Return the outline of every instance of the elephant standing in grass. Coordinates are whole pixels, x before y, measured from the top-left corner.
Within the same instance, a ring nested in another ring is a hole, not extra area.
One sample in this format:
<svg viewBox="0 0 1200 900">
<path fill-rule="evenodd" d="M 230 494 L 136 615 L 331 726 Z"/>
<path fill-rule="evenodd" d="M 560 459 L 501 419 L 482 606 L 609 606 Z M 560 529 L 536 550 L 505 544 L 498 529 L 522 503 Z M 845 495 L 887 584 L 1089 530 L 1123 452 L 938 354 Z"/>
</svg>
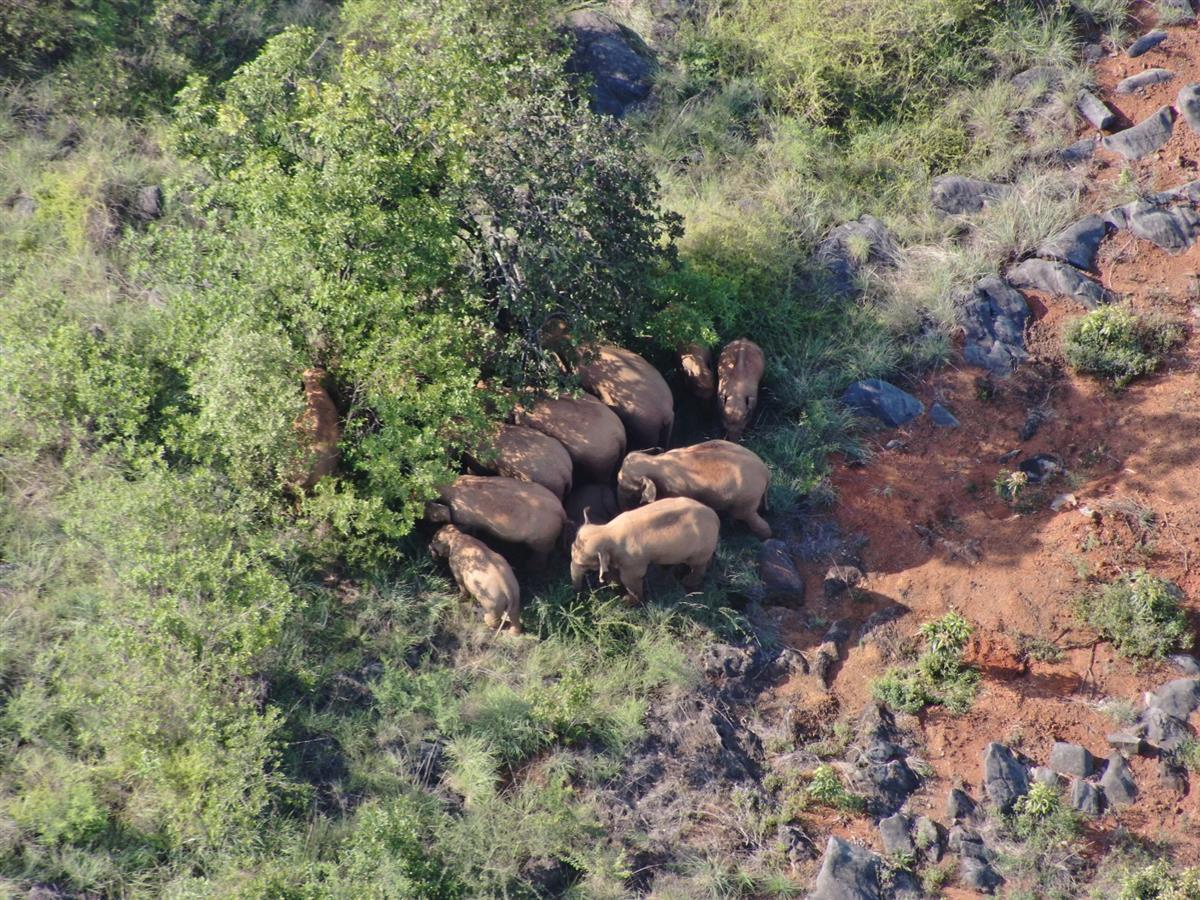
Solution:
<svg viewBox="0 0 1200 900">
<path fill-rule="evenodd" d="M 542 486 L 505 477 L 463 475 L 440 490 L 441 503 L 427 504 L 427 520 L 437 523 L 450 523 L 465 531 L 484 533 L 504 542 L 526 545 L 531 551 L 530 566 L 535 569 L 544 568 L 560 537 L 566 518 L 562 505 L 551 492 Z"/>
<path fill-rule="evenodd" d="M 488 442 L 484 443 L 475 461 L 480 468 L 523 481 L 542 485 L 562 500 L 571 489 L 573 477 L 573 461 L 565 447 L 556 439 L 535 429 L 516 425 L 501 424 Z"/>
<path fill-rule="evenodd" d="M 567 396 L 541 400 L 529 409 L 517 411 L 516 423 L 533 429 L 558 440 L 565 448 L 579 473 L 597 482 L 610 482 L 626 450 L 626 432 L 621 421 L 614 412 L 594 397 L 584 395 L 577 398 Z"/>
<path fill-rule="evenodd" d="M 716 378 L 713 368 L 713 359 L 711 350 L 707 347 L 694 343 L 683 345 L 678 349 L 680 371 L 689 393 L 704 404 L 711 403 L 716 393 Z"/>
<path fill-rule="evenodd" d="M 711 508 L 689 498 L 673 498 L 658 501 L 620 515 L 605 525 L 586 523 L 581 526 L 571 547 L 571 578 L 576 590 L 582 588 L 587 571 L 598 571 L 602 581 L 610 570 L 625 589 L 629 603 L 640 603 L 644 594 L 644 579 L 649 565 L 686 566 L 687 571 L 682 584 L 690 590 L 698 590 L 717 547 L 720 525 L 718 516 Z"/>
<path fill-rule="evenodd" d="M 339 461 L 339 444 L 342 434 L 338 410 L 325 386 L 326 373 L 323 369 L 315 368 L 302 372 L 302 381 L 305 393 L 305 409 L 295 421 L 294 426 L 301 448 L 302 455 L 292 482 L 298 491 L 310 491 L 322 478 L 335 474 Z"/>
<path fill-rule="evenodd" d="M 632 351 L 610 345 L 604 345 L 590 349 L 591 359 L 577 370 L 580 382 L 584 389 L 596 396 L 619 416 L 625 428 L 630 447 L 668 446 L 674 422 L 674 400 L 669 386 L 661 374 L 646 360 Z"/>
<path fill-rule="evenodd" d="M 520 633 L 520 589 L 512 568 L 504 558 L 477 539 L 464 533 L 453 525 L 444 525 L 435 535 L 429 549 L 433 556 L 446 559 L 462 596 L 474 598 L 484 610 L 484 620 L 489 628 L 498 629 L 508 624 L 515 635 Z"/>
<path fill-rule="evenodd" d="M 755 453 L 737 444 L 722 440 L 714 440 L 666 452 L 632 452 L 626 457 L 618 475 L 618 499 L 623 509 L 669 497 L 688 497 L 744 523 L 756 537 L 766 541 L 772 536 L 771 528 L 762 516 L 771 476 L 770 470 Z"/>
<path fill-rule="evenodd" d="M 726 431 L 726 438 L 733 441 L 739 441 L 749 424 L 757 404 L 759 386 L 763 375 L 765 362 L 763 352 L 757 344 L 743 338 L 731 342 L 721 351 L 717 366 L 718 385 L 717 393 L 721 422 Z"/>
</svg>

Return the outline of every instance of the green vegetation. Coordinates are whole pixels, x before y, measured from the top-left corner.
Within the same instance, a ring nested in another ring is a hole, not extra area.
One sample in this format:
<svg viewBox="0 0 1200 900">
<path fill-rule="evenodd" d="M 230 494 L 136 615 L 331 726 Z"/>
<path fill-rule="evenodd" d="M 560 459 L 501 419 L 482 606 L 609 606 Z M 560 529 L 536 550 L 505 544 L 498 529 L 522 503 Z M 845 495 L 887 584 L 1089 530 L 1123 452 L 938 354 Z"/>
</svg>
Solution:
<svg viewBox="0 0 1200 900">
<path fill-rule="evenodd" d="M 1114 896 L 1121 900 L 1198 900 L 1200 896 L 1200 867 L 1181 868 L 1161 859 L 1156 861 L 1121 867 L 1119 871 L 1106 873 L 1100 880 L 1101 884 L 1093 891 L 1093 896 Z"/>
<path fill-rule="evenodd" d="M 1121 306 L 1107 306 L 1093 311 L 1071 323 L 1065 335 L 1065 352 L 1068 363 L 1076 370 L 1107 379 L 1117 388 L 1122 388 L 1136 377 L 1154 372 L 1161 364 L 1165 353 L 1181 340 L 1182 332 L 1179 325 L 1156 316 L 1139 315 Z"/>
<path fill-rule="evenodd" d="M 970 624 L 958 613 L 952 611 L 940 619 L 921 626 L 920 633 L 925 643 L 925 650 L 911 667 L 890 669 L 872 684 L 874 696 L 896 711 L 916 713 L 931 705 L 941 705 L 954 712 L 964 712 L 971 706 L 978 688 L 979 672 L 963 663 L 962 652 L 972 631 Z"/>
<path fill-rule="evenodd" d="M 805 789 L 806 796 L 815 803 L 849 812 L 861 812 L 865 806 L 864 798 L 849 791 L 843 783 L 836 769 L 829 765 L 821 765 L 814 770 Z"/>
<path fill-rule="evenodd" d="M 1186 614 L 1181 604 L 1182 594 L 1176 585 L 1143 571 L 1138 571 L 1106 585 L 1100 586 L 1076 599 L 1076 611 L 1079 617 L 1098 632 L 1103 639 L 1111 641 L 1122 655 L 1138 658 L 1161 658 L 1176 649 L 1190 647 L 1193 640 Z"/>
<path fill-rule="evenodd" d="M 1019 798 L 1011 815 L 1005 818 L 1003 828 L 1006 845 L 997 862 L 1015 896 L 1029 896 L 1066 899 L 1077 896 L 1085 860 L 1081 818 L 1065 803 L 1057 787 L 1035 783 L 1024 797 Z"/>
</svg>

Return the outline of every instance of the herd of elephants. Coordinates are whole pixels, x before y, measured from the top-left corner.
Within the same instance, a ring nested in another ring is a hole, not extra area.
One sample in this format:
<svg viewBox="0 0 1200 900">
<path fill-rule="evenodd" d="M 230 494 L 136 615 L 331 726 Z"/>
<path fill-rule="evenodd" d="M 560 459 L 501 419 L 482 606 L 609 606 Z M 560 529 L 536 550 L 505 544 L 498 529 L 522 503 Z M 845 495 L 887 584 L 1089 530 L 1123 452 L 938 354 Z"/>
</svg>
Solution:
<svg viewBox="0 0 1200 900">
<path fill-rule="evenodd" d="M 611 345 L 590 346 L 573 370 L 584 393 L 546 398 L 516 410 L 469 459 L 468 471 L 440 489 L 440 501 L 426 504 L 426 521 L 440 525 L 429 546 L 432 555 L 446 560 L 462 595 L 480 603 L 488 627 L 520 631 L 520 590 L 512 561 L 542 570 L 557 547 L 570 547 L 570 573 L 576 589 L 581 589 L 589 571 L 619 582 L 631 604 L 642 601 L 648 566 L 686 567 L 681 580 L 687 589 L 699 588 L 719 542 L 719 512 L 745 525 L 758 539 L 770 539 L 771 529 L 763 517 L 771 472 L 757 455 L 738 443 L 754 414 L 765 364 L 761 348 L 745 338 L 726 344 L 715 361 L 709 348 L 690 343 L 679 350 L 679 372 L 689 395 L 710 410 L 714 405 L 726 438 L 668 450 L 675 421 L 674 394 L 664 377 L 650 362 L 632 351 Z M 336 408 L 321 384 L 322 373 L 314 369 L 304 377 L 309 407 L 297 426 L 309 433 L 316 456 L 305 480 L 309 485 L 334 470 L 340 429 L 323 427 L 336 421 Z"/>
</svg>

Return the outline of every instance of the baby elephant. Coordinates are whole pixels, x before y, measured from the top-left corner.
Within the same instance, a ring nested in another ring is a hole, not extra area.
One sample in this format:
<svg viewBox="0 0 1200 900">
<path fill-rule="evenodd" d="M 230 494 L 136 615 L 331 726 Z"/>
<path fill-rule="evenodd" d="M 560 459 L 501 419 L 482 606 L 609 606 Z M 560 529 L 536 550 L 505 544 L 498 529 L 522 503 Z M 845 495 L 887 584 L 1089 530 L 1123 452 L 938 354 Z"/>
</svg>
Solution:
<svg viewBox="0 0 1200 900">
<path fill-rule="evenodd" d="M 764 357 L 760 346 L 743 338 L 731 342 L 720 352 L 717 368 L 718 385 L 717 390 L 720 417 L 728 440 L 740 440 L 750 421 L 757 403 L 759 386 L 764 370 Z"/>
<path fill-rule="evenodd" d="M 586 572 L 598 570 L 601 580 L 610 569 L 624 588 L 630 603 L 641 603 L 644 591 L 644 578 L 651 563 L 665 566 L 686 565 L 688 570 L 682 584 L 690 590 L 698 589 L 717 547 L 720 526 L 717 513 L 699 502 L 686 498 L 672 498 L 658 501 L 620 515 L 605 525 L 584 524 L 579 530 L 571 549 L 571 577 L 576 590 L 582 588 Z"/>
<path fill-rule="evenodd" d="M 666 497 L 689 497 L 716 511 L 729 513 L 731 517 L 746 524 L 753 534 L 762 540 L 770 539 L 772 533 L 769 525 L 761 516 L 771 476 L 768 468 L 755 453 L 737 444 L 722 440 L 711 441 L 662 453 L 648 451 L 628 453 L 618 475 L 618 499 L 624 509 Z"/>
<path fill-rule="evenodd" d="M 446 559 L 462 596 L 474 598 L 484 610 L 484 620 L 489 628 L 498 629 L 508 624 L 514 634 L 521 634 L 519 585 L 513 571 L 505 559 L 477 539 L 464 533 L 453 525 L 444 525 L 434 536 L 430 549 L 432 556 Z"/>
</svg>

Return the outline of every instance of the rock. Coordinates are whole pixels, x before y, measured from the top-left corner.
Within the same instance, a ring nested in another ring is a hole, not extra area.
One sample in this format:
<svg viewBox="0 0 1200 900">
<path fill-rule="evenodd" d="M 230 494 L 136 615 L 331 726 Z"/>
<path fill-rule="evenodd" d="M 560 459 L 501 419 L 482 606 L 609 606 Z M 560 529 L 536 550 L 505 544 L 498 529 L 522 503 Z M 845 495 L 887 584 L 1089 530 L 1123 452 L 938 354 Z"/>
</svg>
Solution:
<svg viewBox="0 0 1200 900">
<path fill-rule="evenodd" d="M 1181 796 L 1187 794 L 1188 784 L 1187 769 L 1181 762 L 1172 756 L 1167 755 L 1160 758 L 1159 762 L 1160 768 L 1160 781 L 1165 789 Z"/>
<path fill-rule="evenodd" d="M 870 807 L 879 815 L 888 815 L 900 809 L 908 798 L 920 785 L 920 780 L 903 759 L 895 759 L 881 765 L 869 765 L 863 774 L 866 784 L 870 789 Z"/>
<path fill-rule="evenodd" d="M 1108 230 L 1108 224 L 1102 216 L 1093 214 L 1081 219 L 1042 243 L 1036 250 L 1038 256 L 1067 263 L 1081 270 L 1094 272 L 1096 254 Z"/>
<path fill-rule="evenodd" d="M 1150 241 L 1166 250 L 1176 252 L 1189 248 L 1200 234 L 1200 214 L 1189 206 L 1165 205 L 1170 201 L 1156 202 L 1141 200 L 1108 210 L 1104 216 L 1106 221 L 1119 230 L 1128 230 L 1137 237 Z"/>
<path fill-rule="evenodd" d="M 867 379 L 851 384 L 843 393 L 841 399 L 844 404 L 857 410 L 864 415 L 875 418 L 891 427 L 898 427 L 921 415 L 925 410 L 924 404 L 912 395 L 889 383 L 878 379 Z"/>
<path fill-rule="evenodd" d="M 700 664 L 705 674 L 711 677 L 739 677 L 744 675 L 749 669 L 753 660 L 753 653 L 745 648 L 723 643 L 714 643 L 705 649 L 701 657 Z"/>
<path fill-rule="evenodd" d="M 1142 736 L 1142 731 L 1140 727 L 1137 731 L 1122 731 L 1111 733 L 1106 736 L 1107 743 L 1116 750 L 1125 753 L 1138 754 L 1142 751 L 1144 742 Z"/>
<path fill-rule="evenodd" d="M 760 546 L 758 557 L 760 577 L 766 592 L 766 598 L 770 600 L 781 600 L 793 603 L 803 603 L 805 591 L 805 582 L 798 570 L 788 545 L 785 541 L 777 539 L 769 539 Z"/>
<path fill-rule="evenodd" d="M 1008 271 L 1007 278 L 1012 285 L 1018 288 L 1034 290 L 1053 295 L 1071 298 L 1092 309 L 1111 301 L 1112 297 L 1102 285 L 1088 278 L 1075 268 L 1060 262 L 1031 258 L 1020 263 Z"/>
<path fill-rule="evenodd" d="M 1002 877 L 989 863 L 973 858 L 964 858 L 960 861 L 959 878 L 962 886 L 984 894 L 991 894 L 1005 881 Z"/>
<path fill-rule="evenodd" d="M 879 265 L 894 265 L 897 257 L 897 248 L 885 225 L 874 216 L 864 215 L 857 221 L 845 223 L 833 229 L 816 247 L 815 258 L 829 273 L 832 284 L 837 292 L 845 294 L 853 292 L 856 279 L 863 265 L 869 263 Z"/>
<path fill-rule="evenodd" d="M 1032 769 L 1031 774 L 1033 781 L 1036 783 L 1048 786 L 1055 786 L 1058 782 L 1058 776 L 1054 769 L 1047 766 L 1037 766 Z"/>
<path fill-rule="evenodd" d="M 1008 190 L 1007 186 L 954 175 L 944 175 L 933 178 L 931 202 L 935 209 L 948 214 L 958 214 L 979 212 L 987 205 L 1003 196 Z"/>
<path fill-rule="evenodd" d="M 1115 113 L 1102 101 L 1089 91 L 1080 91 L 1076 106 L 1085 119 L 1097 129 L 1107 131 L 1112 130 L 1118 121 Z"/>
<path fill-rule="evenodd" d="M 1105 56 L 1103 45 L 1093 42 L 1084 45 L 1081 51 L 1081 56 L 1084 62 L 1093 65 Z"/>
<path fill-rule="evenodd" d="M 950 828 L 948 836 L 948 846 L 950 850 L 965 858 L 974 858 L 987 861 L 988 854 L 982 838 L 977 831 L 960 824 L 956 824 Z"/>
<path fill-rule="evenodd" d="M 793 675 L 804 675 L 809 674 L 810 668 L 806 657 L 800 652 L 792 648 L 785 648 L 771 661 L 771 668 L 776 676 L 787 677 Z"/>
<path fill-rule="evenodd" d="M 1200 675 L 1200 662 L 1194 656 L 1187 654 L 1175 654 L 1168 657 L 1168 661 L 1178 669 L 1188 675 Z"/>
<path fill-rule="evenodd" d="M 939 825 L 927 816 L 919 816 L 915 822 L 915 844 L 918 849 L 928 861 L 935 863 L 941 860 L 943 853 L 943 838 L 942 831 Z"/>
<path fill-rule="evenodd" d="M 1175 114 L 1172 106 L 1164 106 L 1135 126 L 1105 137 L 1102 142 L 1104 148 L 1119 154 L 1128 160 L 1141 159 L 1165 145 L 1172 135 Z"/>
<path fill-rule="evenodd" d="M 1093 157 L 1097 143 L 1091 138 L 1085 137 L 1058 151 L 1058 158 L 1061 163 L 1068 166 L 1072 166 L 1087 162 Z"/>
<path fill-rule="evenodd" d="M 832 599 L 837 597 L 849 590 L 853 590 L 862 582 L 864 575 L 858 568 L 848 565 L 834 565 L 829 568 L 824 577 L 823 588 L 826 598 Z"/>
<path fill-rule="evenodd" d="M 1076 744 L 1056 741 L 1052 747 L 1048 764 L 1049 768 L 1060 774 L 1080 778 L 1086 778 L 1094 772 L 1094 760 L 1091 754 L 1084 748 Z"/>
<path fill-rule="evenodd" d="M 1011 809 L 1016 800 L 1027 793 L 1029 789 L 1029 777 L 1027 768 L 1006 745 L 994 742 L 986 746 L 983 759 L 983 780 L 985 792 L 991 801 L 1000 809 L 1006 812 Z"/>
<path fill-rule="evenodd" d="M 800 828 L 794 825 L 790 825 L 782 829 L 780 835 L 785 847 L 785 853 L 789 863 L 793 866 L 816 859 L 818 855 L 816 846 L 809 835 Z"/>
<path fill-rule="evenodd" d="M 807 778 L 818 768 L 823 764 L 822 760 L 814 754 L 804 750 L 796 750 L 779 756 L 772 759 L 770 764 L 772 769 L 781 774 L 803 777 Z"/>
<path fill-rule="evenodd" d="M 811 673 L 816 676 L 823 686 L 828 687 L 830 679 L 829 677 L 831 669 L 838 659 L 838 650 L 837 645 L 831 642 L 825 642 L 814 651 L 811 668 Z"/>
<path fill-rule="evenodd" d="M 1104 812 L 1104 795 L 1102 791 L 1090 783 L 1081 779 L 1073 779 L 1069 799 L 1072 809 L 1091 817 L 1099 817 Z"/>
<path fill-rule="evenodd" d="M 1200 133 L 1200 84 L 1190 84 L 1182 87 L 1177 96 L 1176 106 L 1193 132 Z"/>
<path fill-rule="evenodd" d="M 1194 710 L 1200 707 L 1200 678 L 1180 678 L 1168 682 L 1147 695 L 1146 701 L 1149 707 L 1157 708 L 1177 718 L 1186 720 Z"/>
<path fill-rule="evenodd" d="M 1185 740 L 1191 736 L 1191 730 L 1186 722 L 1157 707 L 1151 707 L 1142 714 L 1140 721 L 1145 728 L 1145 740 L 1152 746 L 1165 751 L 1173 751 Z"/>
<path fill-rule="evenodd" d="M 1165 24 L 1173 24 L 1180 25 L 1194 22 L 1196 17 L 1190 0 L 1157 0 L 1156 4 L 1159 21 Z"/>
<path fill-rule="evenodd" d="M 862 751 L 861 758 L 869 764 L 881 765 L 894 760 L 903 759 L 906 754 L 903 748 L 896 743 L 877 737 L 869 742 Z"/>
<path fill-rule="evenodd" d="M 1061 472 L 1063 468 L 1061 460 L 1053 454 L 1038 454 L 1021 461 L 1018 465 L 1018 470 L 1026 475 L 1030 484 L 1041 484 Z"/>
<path fill-rule="evenodd" d="M 946 818 L 954 822 L 972 818 L 976 810 L 976 804 L 965 792 L 955 787 L 949 792 L 946 805 Z"/>
<path fill-rule="evenodd" d="M 897 813 L 879 821 L 878 826 L 884 851 L 889 855 L 899 854 L 914 855 L 916 848 L 910 833 L 912 824 L 910 818 L 901 813 Z"/>
<path fill-rule="evenodd" d="M 823 638 L 823 642 L 834 644 L 836 646 L 840 646 L 848 641 L 852 630 L 852 623 L 844 619 L 839 619 L 832 623 Z"/>
<path fill-rule="evenodd" d="M 1015 89 L 1020 92 L 1036 90 L 1039 99 L 1051 90 L 1055 90 L 1062 86 L 1062 75 L 1058 68 L 1051 66 L 1033 66 L 1016 74 L 1011 78 L 1010 82 Z"/>
<path fill-rule="evenodd" d="M 1115 93 L 1120 94 L 1129 94 L 1146 87 L 1165 82 L 1174 78 L 1174 73 L 1166 69 L 1160 68 L 1151 68 L 1125 78 L 1116 86 Z"/>
<path fill-rule="evenodd" d="M 1029 316 L 1028 304 L 1021 294 L 995 276 L 988 276 L 977 282 L 963 306 L 964 339 L 963 356 L 967 363 L 983 368 L 998 376 L 1008 376 L 1027 355 L 1024 345 L 1024 329 Z"/>
<path fill-rule="evenodd" d="M 1126 52 L 1129 58 L 1134 58 L 1140 56 L 1162 44 L 1168 37 L 1167 32 L 1159 30 L 1154 30 L 1144 34 L 1138 38 L 1128 47 Z"/>
<path fill-rule="evenodd" d="M 934 403 L 930 409 L 930 417 L 936 426 L 950 428 L 956 428 L 960 426 L 960 422 L 957 419 L 948 409 L 939 403 Z"/>
<path fill-rule="evenodd" d="M 1100 785 L 1104 790 L 1107 801 L 1115 807 L 1122 807 L 1133 803 L 1137 796 L 1137 788 L 1128 765 L 1124 758 L 1118 753 L 1113 753 L 1109 758 L 1107 767 L 1100 781 Z"/>
<path fill-rule="evenodd" d="M 567 15 L 564 29 L 574 38 L 574 45 L 567 66 L 568 72 L 589 77 L 591 105 L 596 112 L 617 117 L 623 116 L 631 106 L 646 99 L 652 87 L 653 62 L 643 43 L 635 33 L 595 9 L 580 9 Z"/>
<path fill-rule="evenodd" d="M 134 212 L 137 217 L 145 221 L 156 219 L 162 217 L 164 197 L 161 187 L 154 185 L 141 188 L 138 193 L 134 205 Z"/>
<path fill-rule="evenodd" d="M 880 861 L 877 856 L 864 848 L 855 846 L 836 836 L 830 836 L 813 891 L 809 895 L 809 900 L 878 900 L 882 897 L 880 881 Z"/>
<path fill-rule="evenodd" d="M 9 199 L 6 204 L 9 209 L 14 213 L 23 217 L 31 217 L 36 213 L 37 207 L 36 201 L 30 196 L 23 194 L 18 194 Z"/>
</svg>

